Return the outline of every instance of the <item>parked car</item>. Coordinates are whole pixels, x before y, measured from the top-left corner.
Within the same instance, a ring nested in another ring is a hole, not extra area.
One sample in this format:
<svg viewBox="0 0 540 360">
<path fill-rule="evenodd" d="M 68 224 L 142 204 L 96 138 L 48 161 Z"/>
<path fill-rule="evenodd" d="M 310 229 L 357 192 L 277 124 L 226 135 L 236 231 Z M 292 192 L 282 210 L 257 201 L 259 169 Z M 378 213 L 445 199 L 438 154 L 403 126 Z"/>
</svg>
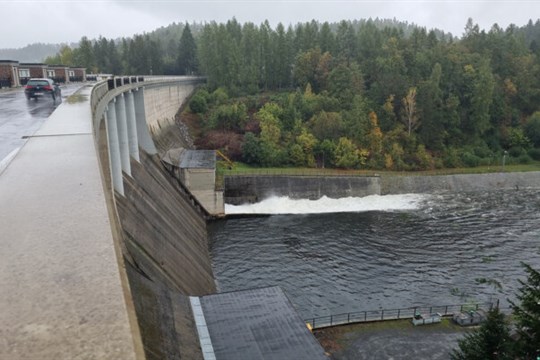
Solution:
<svg viewBox="0 0 540 360">
<path fill-rule="evenodd" d="M 28 80 L 24 90 L 26 98 L 29 100 L 33 98 L 37 99 L 39 97 L 46 96 L 50 96 L 54 101 L 61 98 L 61 90 L 57 84 L 53 80 L 46 78 L 32 78 Z"/>
</svg>

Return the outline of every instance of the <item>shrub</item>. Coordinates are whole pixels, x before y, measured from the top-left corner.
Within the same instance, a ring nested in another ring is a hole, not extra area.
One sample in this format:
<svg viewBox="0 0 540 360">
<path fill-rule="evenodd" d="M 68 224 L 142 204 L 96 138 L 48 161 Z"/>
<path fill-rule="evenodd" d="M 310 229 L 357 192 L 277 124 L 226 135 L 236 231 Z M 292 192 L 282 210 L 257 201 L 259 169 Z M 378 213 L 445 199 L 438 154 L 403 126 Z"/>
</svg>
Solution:
<svg viewBox="0 0 540 360">
<path fill-rule="evenodd" d="M 528 164 L 532 162 L 533 161 L 532 159 L 529 155 L 525 153 L 525 154 L 520 155 L 517 159 L 518 163 L 521 164 Z"/>
<path fill-rule="evenodd" d="M 509 149 L 508 152 L 511 157 L 519 157 L 524 154 L 526 154 L 525 150 L 521 147 L 520 146 L 516 146 Z"/>
<path fill-rule="evenodd" d="M 443 161 L 444 167 L 449 168 L 455 168 L 461 166 L 461 161 L 458 153 L 456 149 L 452 148 L 450 148 L 444 153 L 443 157 Z"/>
<path fill-rule="evenodd" d="M 216 104 L 217 105 L 222 105 L 226 103 L 227 102 L 229 98 L 227 92 L 224 88 L 220 87 L 213 92 L 211 98 L 212 102 Z"/>
<path fill-rule="evenodd" d="M 462 161 L 465 166 L 470 167 L 476 167 L 480 165 L 481 158 L 469 152 L 464 152 L 461 156 Z"/>
<path fill-rule="evenodd" d="M 540 148 L 534 148 L 529 150 L 528 155 L 533 159 L 537 161 L 540 161 Z"/>
<path fill-rule="evenodd" d="M 199 92 L 193 96 L 189 104 L 191 111 L 195 113 L 200 114 L 206 113 L 207 109 L 208 111 L 208 106 L 206 98 L 201 94 Z"/>
</svg>

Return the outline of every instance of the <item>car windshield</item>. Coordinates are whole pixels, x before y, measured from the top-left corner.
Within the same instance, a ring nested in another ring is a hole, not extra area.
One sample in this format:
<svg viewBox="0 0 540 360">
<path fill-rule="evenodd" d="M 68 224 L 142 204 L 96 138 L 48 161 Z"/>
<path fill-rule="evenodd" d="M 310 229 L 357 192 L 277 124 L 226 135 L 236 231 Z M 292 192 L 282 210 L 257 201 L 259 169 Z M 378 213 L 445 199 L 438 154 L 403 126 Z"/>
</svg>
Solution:
<svg viewBox="0 0 540 360">
<path fill-rule="evenodd" d="M 38 86 L 45 86 L 49 85 L 49 82 L 45 80 L 32 80 L 28 81 L 27 85 Z"/>
</svg>

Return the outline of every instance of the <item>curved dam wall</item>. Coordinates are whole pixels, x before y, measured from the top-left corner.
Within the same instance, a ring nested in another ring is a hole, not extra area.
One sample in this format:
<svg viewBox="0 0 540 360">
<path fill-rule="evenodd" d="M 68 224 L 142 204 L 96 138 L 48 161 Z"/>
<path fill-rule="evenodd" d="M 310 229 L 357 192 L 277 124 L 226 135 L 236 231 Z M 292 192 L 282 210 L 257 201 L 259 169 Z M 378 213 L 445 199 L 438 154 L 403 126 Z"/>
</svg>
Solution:
<svg viewBox="0 0 540 360">
<path fill-rule="evenodd" d="M 116 243 L 119 261 L 125 270 L 123 275 L 127 302 L 133 304 L 132 320 L 134 337 L 139 336 L 143 346 L 145 359 L 203 359 L 188 296 L 198 296 L 214 293 L 216 289 L 207 245 L 206 213 L 188 191 L 166 171 L 160 159 L 162 154 L 174 147 L 190 147 L 189 139 L 176 120 L 176 114 L 197 85 L 202 82 L 201 78 L 181 78 L 143 79 L 117 79 L 96 85 L 93 90 L 91 99 L 95 135 L 114 238 Z"/>
<path fill-rule="evenodd" d="M 368 177 L 352 176 L 348 177 L 296 176 L 252 176 L 246 175 L 225 177 L 225 202 L 234 205 L 257 202 L 273 196 L 287 196 L 297 199 L 320 199 L 323 195 L 331 198 L 354 197 L 362 197 L 370 195 L 404 194 L 409 193 L 425 193 L 473 191 L 504 189 L 540 188 L 540 172 L 467 174 L 459 175 L 417 176 L 378 176 Z"/>
</svg>

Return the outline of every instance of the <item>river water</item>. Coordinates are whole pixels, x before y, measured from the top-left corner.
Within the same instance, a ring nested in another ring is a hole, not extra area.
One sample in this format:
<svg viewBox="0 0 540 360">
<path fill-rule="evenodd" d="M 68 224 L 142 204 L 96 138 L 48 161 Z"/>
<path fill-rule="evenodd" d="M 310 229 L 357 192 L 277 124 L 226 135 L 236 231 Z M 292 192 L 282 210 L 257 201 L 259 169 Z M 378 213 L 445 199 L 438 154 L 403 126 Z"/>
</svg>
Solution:
<svg viewBox="0 0 540 360">
<path fill-rule="evenodd" d="M 436 195 L 418 194 L 375 196 L 334 200 L 325 198 L 316 201 L 273 198 L 261 204 L 225 207 L 227 213 L 244 213 L 273 214 L 268 216 L 230 219 L 214 222 L 210 227 L 210 243 L 214 272 L 220 292 L 280 285 L 303 318 L 358 311 L 433 305 L 445 305 L 500 300 L 503 306 L 507 305 L 507 298 L 514 299 L 519 285 L 518 279 L 525 279 L 521 261 L 540 269 L 540 190 L 512 190 L 474 193 L 460 193 Z"/>
</svg>

